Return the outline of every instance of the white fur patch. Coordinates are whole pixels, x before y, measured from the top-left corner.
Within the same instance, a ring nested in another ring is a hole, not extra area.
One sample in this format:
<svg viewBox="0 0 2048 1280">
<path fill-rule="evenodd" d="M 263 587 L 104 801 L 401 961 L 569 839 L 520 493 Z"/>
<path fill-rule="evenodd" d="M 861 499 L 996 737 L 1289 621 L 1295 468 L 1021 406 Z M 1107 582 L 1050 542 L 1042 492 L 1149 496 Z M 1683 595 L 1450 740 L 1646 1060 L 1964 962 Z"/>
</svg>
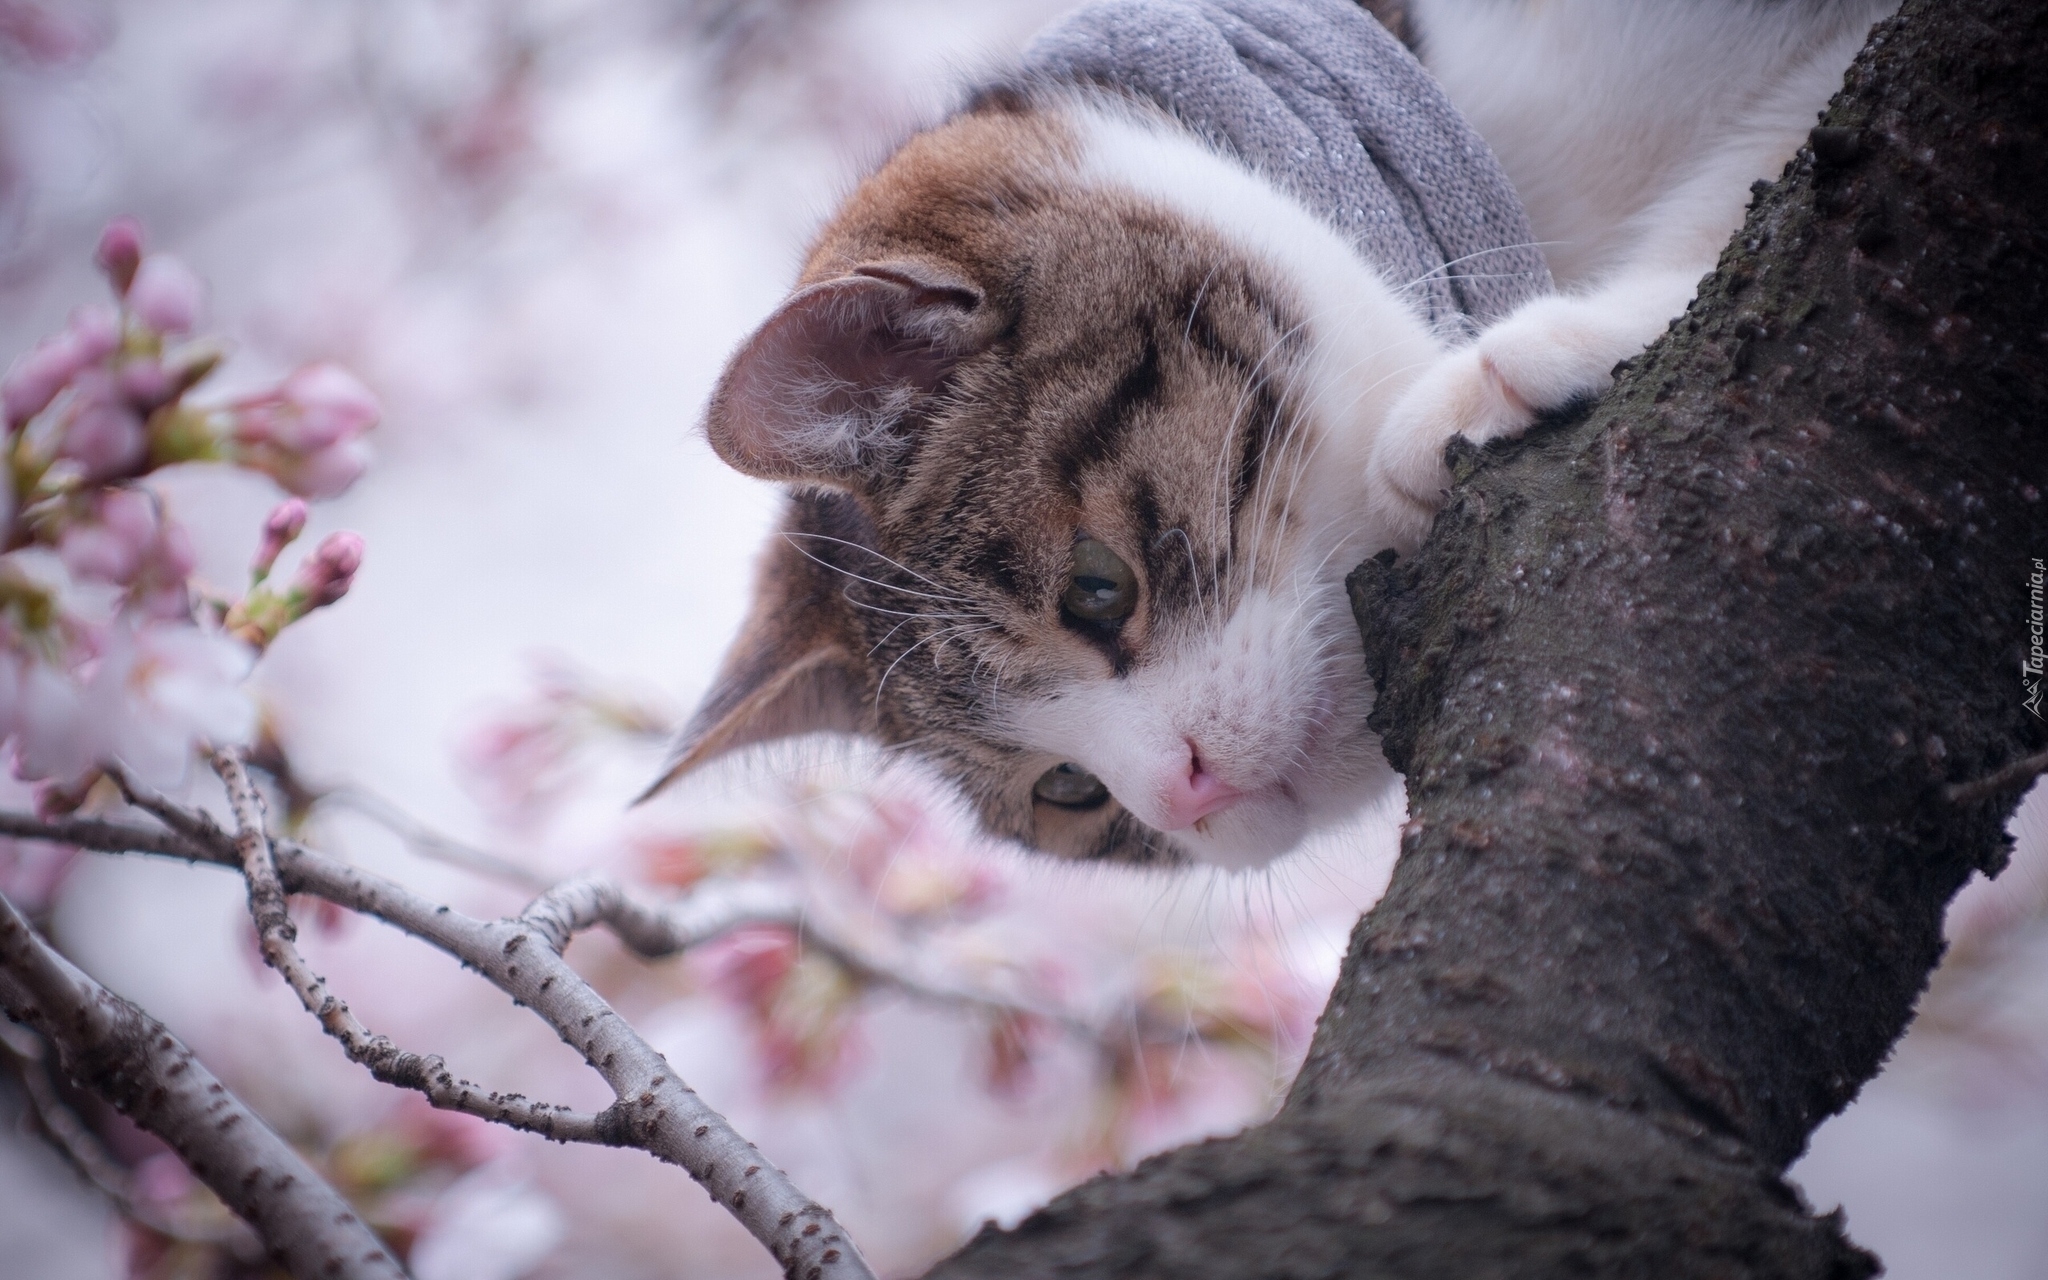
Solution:
<svg viewBox="0 0 2048 1280">
<path fill-rule="evenodd" d="M 1195 763 L 1246 797 L 1171 838 L 1196 860 L 1228 868 L 1259 867 L 1296 846 L 1313 827 L 1341 820 L 1387 789 L 1393 779 L 1364 723 L 1373 695 L 1341 582 L 1352 565 L 1393 540 L 1363 484 L 1374 435 L 1396 397 L 1444 349 L 1424 321 L 1340 234 L 1286 193 L 1164 120 L 1120 104 L 1077 96 L 1063 112 L 1080 138 L 1080 178 L 1098 187 L 1143 199 L 1220 237 L 1304 318 L 1306 360 L 1271 372 L 1290 386 L 1303 413 L 1308 464 L 1285 468 L 1293 532 L 1235 552 L 1258 563 L 1254 582 L 1240 580 L 1228 615 L 1195 617 L 1152 639 L 1145 661 L 1122 677 L 1085 679 L 1010 707 L 1010 729 L 1020 743 L 1095 772 L 1126 809 L 1155 829 L 1169 829 L 1167 797 Z"/>
</svg>

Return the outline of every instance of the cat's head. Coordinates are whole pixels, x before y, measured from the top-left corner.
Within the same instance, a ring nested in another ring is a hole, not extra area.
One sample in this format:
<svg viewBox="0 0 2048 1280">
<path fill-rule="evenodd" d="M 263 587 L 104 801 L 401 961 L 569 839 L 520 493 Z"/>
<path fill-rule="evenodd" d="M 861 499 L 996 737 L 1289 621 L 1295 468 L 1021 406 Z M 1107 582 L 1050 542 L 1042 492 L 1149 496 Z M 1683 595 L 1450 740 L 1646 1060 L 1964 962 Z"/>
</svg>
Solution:
<svg viewBox="0 0 2048 1280">
<path fill-rule="evenodd" d="M 1258 866 L 1375 795 L 1391 778 L 1365 722 L 1373 694 L 1341 582 L 1356 561 L 1397 539 L 1366 502 L 1363 473 L 1374 427 L 1409 376 L 1437 350 L 1424 326 L 1334 232 L 1271 187 L 1144 111 L 1106 98 L 1008 95 L 916 138 L 853 194 L 811 253 L 797 289 L 733 356 L 710 403 L 705 427 L 715 451 L 739 470 L 793 486 L 785 522 L 764 552 L 752 614 L 683 742 L 675 773 L 744 746 L 817 730 L 847 731 L 920 756 L 957 782 L 990 831 L 1068 858 Z"/>
</svg>

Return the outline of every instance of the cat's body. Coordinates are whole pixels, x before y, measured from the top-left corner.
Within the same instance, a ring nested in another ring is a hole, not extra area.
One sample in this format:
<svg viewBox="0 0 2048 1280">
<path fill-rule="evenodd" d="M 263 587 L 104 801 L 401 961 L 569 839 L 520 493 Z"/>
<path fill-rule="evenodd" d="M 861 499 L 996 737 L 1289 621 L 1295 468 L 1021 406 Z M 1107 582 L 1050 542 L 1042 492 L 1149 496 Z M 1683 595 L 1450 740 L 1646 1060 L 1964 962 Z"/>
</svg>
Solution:
<svg viewBox="0 0 2048 1280">
<path fill-rule="evenodd" d="M 909 143 L 859 189 L 818 239 L 796 292 L 733 358 L 706 419 L 713 446 L 738 468 L 796 485 L 784 533 L 768 546 L 754 613 L 685 741 L 679 771 L 738 747 L 812 730 L 850 731 L 916 752 L 958 781 L 990 830 L 1066 856 L 1259 865 L 1393 782 L 1365 721 L 1372 694 L 1341 587 L 1346 570 L 1372 552 L 1418 542 L 1439 500 L 1444 442 L 1520 431 L 1536 411 L 1590 392 L 1679 312 L 1738 221 L 1752 179 L 1773 175 L 1800 142 L 1885 0 L 1426 0 L 1408 6 L 1423 55 L 1514 177 L 1566 294 L 1530 299 L 1473 340 L 1417 303 L 1416 280 L 1395 279 L 1292 190 L 1133 95 L 1041 80 L 1013 84 Z M 1332 0 L 1292 0 L 1321 21 L 1369 22 Z"/>
</svg>

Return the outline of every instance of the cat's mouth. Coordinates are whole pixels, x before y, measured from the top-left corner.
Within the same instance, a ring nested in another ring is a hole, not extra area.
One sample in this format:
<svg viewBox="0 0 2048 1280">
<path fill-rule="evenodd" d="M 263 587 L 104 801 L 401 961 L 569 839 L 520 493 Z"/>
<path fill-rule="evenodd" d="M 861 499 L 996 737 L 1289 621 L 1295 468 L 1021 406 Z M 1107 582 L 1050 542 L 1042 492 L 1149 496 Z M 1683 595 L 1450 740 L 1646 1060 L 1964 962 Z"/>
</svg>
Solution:
<svg viewBox="0 0 2048 1280">
<path fill-rule="evenodd" d="M 1254 792 L 1237 794 L 1229 803 L 1198 819 L 1187 828 L 1204 837 L 1214 839 L 1220 834 L 1212 828 L 1212 822 L 1233 810 L 1245 801 L 1255 802 L 1263 798 L 1275 798 L 1288 805 L 1299 806 L 1300 802 L 1298 795 L 1291 783 L 1283 780 Z"/>
</svg>

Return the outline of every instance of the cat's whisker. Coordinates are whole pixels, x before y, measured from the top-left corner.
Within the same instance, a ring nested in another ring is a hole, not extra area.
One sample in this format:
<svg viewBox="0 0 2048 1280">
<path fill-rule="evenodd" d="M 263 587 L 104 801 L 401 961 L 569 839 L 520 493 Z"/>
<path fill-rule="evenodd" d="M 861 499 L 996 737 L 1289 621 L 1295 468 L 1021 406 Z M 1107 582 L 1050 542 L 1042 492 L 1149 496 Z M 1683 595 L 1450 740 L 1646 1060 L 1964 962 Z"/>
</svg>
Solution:
<svg viewBox="0 0 2048 1280">
<path fill-rule="evenodd" d="M 978 610 L 970 613 L 951 613 L 917 612 L 891 609 L 856 599 L 849 594 L 843 597 L 852 605 L 865 611 L 908 620 L 950 621 L 963 620 L 985 620 L 988 616 L 985 611 Z"/>
<path fill-rule="evenodd" d="M 965 602 L 970 598 L 958 592 L 948 591 L 944 585 L 878 550 L 863 544 L 823 534 L 802 531 L 786 530 L 780 535 L 791 541 L 806 539 L 827 542 L 869 555 L 933 588 L 935 593 L 932 598 Z M 835 571 L 889 589 L 915 594 L 908 589 L 868 578 L 813 556 L 799 545 L 798 551 L 815 562 Z"/>
<path fill-rule="evenodd" d="M 900 664 L 921 648 L 937 640 L 962 631 L 972 632 L 993 629 L 994 623 L 978 627 L 963 624 L 955 627 L 942 629 L 922 638 L 893 660 L 878 683 L 874 697 L 877 719 L 880 719 L 881 701 L 889 679 Z"/>
</svg>

